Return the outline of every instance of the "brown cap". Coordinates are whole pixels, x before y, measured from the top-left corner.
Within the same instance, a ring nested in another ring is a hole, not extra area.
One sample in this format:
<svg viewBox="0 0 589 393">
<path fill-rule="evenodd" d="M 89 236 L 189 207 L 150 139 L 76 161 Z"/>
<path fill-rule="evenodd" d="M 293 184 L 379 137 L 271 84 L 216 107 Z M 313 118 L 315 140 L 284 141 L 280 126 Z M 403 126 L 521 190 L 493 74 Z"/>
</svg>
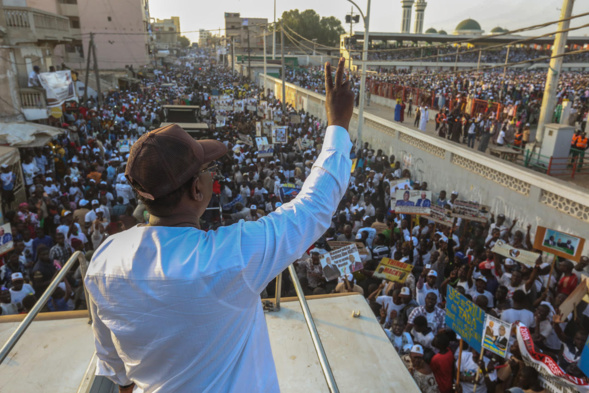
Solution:
<svg viewBox="0 0 589 393">
<path fill-rule="evenodd" d="M 166 195 L 182 186 L 200 170 L 201 166 L 223 156 L 228 151 L 224 144 L 215 140 L 195 140 L 176 123 L 168 126 L 154 130 L 140 137 L 131 149 L 125 172 L 126 177 L 138 193 L 145 198 L 152 200 Z"/>
</svg>

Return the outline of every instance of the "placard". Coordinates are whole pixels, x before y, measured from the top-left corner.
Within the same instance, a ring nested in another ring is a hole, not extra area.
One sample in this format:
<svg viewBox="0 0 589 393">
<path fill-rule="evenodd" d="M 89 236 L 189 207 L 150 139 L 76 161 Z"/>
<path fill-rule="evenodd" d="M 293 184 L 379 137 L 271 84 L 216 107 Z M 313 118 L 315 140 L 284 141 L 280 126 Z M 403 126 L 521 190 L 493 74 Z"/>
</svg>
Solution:
<svg viewBox="0 0 589 393">
<path fill-rule="evenodd" d="M 414 266 L 402 262 L 384 257 L 386 258 L 382 258 L 373 276 L 379 278 L 394 282 L 404 283 L 412 270 Z"/>
<path fill-rule="evenodd" d="M 452 204 L 452 217 L 460 218 L 471 221 L 483 222 L 487 222 L 486 214 L 488 214 L 489 210 L 488 206 L 481 205 L 477 203 L 465 201 L 455 200 Z"/>
<path fill-rule="evenodd" d="M 257 154 L 259 158 L 266 158 L 273 157 L 274 155 L 274 149 L 273 145 L 262 145 L 258 147 L 258 151 Z"/>
<path fill-rule="evenodd" d="M 257 123 L 256 121 L 256 137 L 262 137 L 262 122 L 258 121 Z"/>
<path fill-rule="evenodd" d="M 430 215 L 428 218 L 438 224 L 447 226 L 452 227 L 454 220 L 451 214 L 451 210 L 443 208 L 435 204 L 433 204 L 430 209 Z"/>
<path fill-rule="evenodd" d="M 408 214 L 414 214 L 429 215 L 431 211 L 431 191 L 415 190 L 396 190 L 396 200 L 394 209 L 395 213 Z"/>
<path fill-rule="evenodd" d="M 117 149 L 120 153 L 129 153 L 132 144 L 130 140 L 128 139 L 122 139 L 118 141 L 116 145 Z"/>
<path fill-rule="evenodd" d="M 289 122 L 292 124 L 300 124 L 301 122 L 301 116 L 297 114 L 290 114 L 289 118 Z"/>
<path fill-rule="evenodd" d="M 364 243 L 360 242 L 337 241 L 336 241 L 328 241 L 327 243 L 330 247 L 333 250 L 353 244 L 355 244 L 357 248 L 360 255 L 368 255 L 368 252 Z"/>
<path fill-rule="evenodd" d="M 579 368 L 586 376 L 589 375 L 589 337 L 587 341 L 588 342 L 586 342 L 577 365 Z"/>
<path fill-rule="evenodd" d="M 458 291 L 448 284 L 446 299 L 446 314 L 445 321 L 446 325 L 459 335 L 466 342 L 478 352 L 481 353 L 485 317 L 486 315 L 484 311 L 458 292 Z"/>
<path fill-rule="evenodd" d="M 11 227 L 11 223 L 7 223 L 0 226 L 0 255 L 5 253 L 13 249 L 14 245 Z"/>
<path fill-rule="evenodd" d="M 549 356 L 535 350 L 535 346 L 528 328 L 521 323 L 516 326 L 516 334 L 520 352 L 525 364 L 532 367 L 538 371 L 540 376 L 540 381 L 545 388 L 550 389 L 551 393 L 564 393 L 580 392 L 585 393 L 589 392 L 589 384 L 582 379 L 568 374 Z"/>
<path fill-rule="evenodd" d="M 577 236 L 540 226 L 538 226 L 534 243 L 534 248 L 540 250 L 545 251 L 554 255 L 578 262 L 580 261 L 585 243 L 585 239 Z"/>
<path fill-rule="evenodd" d="M 354 272 L 363 269 L 363 266 L 355 244 L 353 244 L 339 248 L 328 253 L 322 255 L 320 261 L 323 268 L 323 273 L 327 281 L 330 281 L 342 275 Z"/>
<path fill-rule="evenodd" d="M 562 323 L 566 321 L 568 316 L 570 315 L 583 299 L 585 295 L 589 292 L 589 281 L 586 276 L 582 276 L 579 284 L 569 295 L 558 308 L 557 312 L 553 318 L 555 323 Z"/>
<path fill-rule="evenodd" d="M 256 137 L 255 140 L 257 147 L 260 148 L 261 146 L 265 146 L 270 145 L 270 144 L 267 137 Z"/>
<path fill-rule="evenodd" d="M 500 239 L 495 242 L 495 243 L 491 251 L 507 258 L 510 258 L 516 261 L 529 266 L 535 266 L 537 260 L 540 256 L 540 254 L 534 253 L 526 250 L 520 249 L 513 247 L 504 241 Z"/>
<path fill-rule="evenodd" d="M 274 126 L 272 129 L 272 137 L 273 143 L 278 144 L 284 144 L 288 143 L 288 131 L 287 127 L 283 126 Z"/>
<path fill-rule="evenodd" d="M 40 73 L 38 75 L 39 82 L 45 91 L 46 98 L 48 107 L 56 107 L 60 106 L 67 101 L 76 101 L 78 100 L 75 87 L 70 70 L 66 70 L 64 71 L 60 71 Z"/>
<path fill-rule="evenodd" d="M 511 333 L 512 324 L 505 322 L 486 313 L 483 342 L 482 343 L 482 347 L 504 358 L 506 357 L 507 350 L 508 350 Z"/>
</svg>

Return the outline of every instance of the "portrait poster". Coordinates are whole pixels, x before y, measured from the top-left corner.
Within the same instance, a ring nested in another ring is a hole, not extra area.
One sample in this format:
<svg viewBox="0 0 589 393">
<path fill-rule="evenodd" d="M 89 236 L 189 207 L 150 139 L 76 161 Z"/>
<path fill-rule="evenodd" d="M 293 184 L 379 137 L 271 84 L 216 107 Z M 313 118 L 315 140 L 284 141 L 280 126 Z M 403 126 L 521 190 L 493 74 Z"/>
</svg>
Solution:
<svg viewBox="0 0 589 393">
<path fill-rule="evenodd" d="M 483 342 L 482 343 L 482 347 L 504 358 L 505 358 L 508 350 L 512 326 L 511 324 L 494 317 L 486 313 Z"/>
<path fill-rule="evenodd" d="M 389 183 L 390 185 L 391 208 L 392 209 L 394 209 L 396 198 L 396 192 L 399 190 L 411 190 L 412 188 L 411 184 L 410 179 L 405 178 L 403 179 L 394 180 Z"/>
<path fill-rule="evenodd" d="M 395 195 L 396 199 L 394 209 L 395 213 L 408 214 L 414 214 L 429 215 L 431 212 L 431 199 L 432 195 L 431 191 L 415 190 L 397 190 Z"/>
<path fill-rule="evenodd" d="M 534 243 L 534 248 L 543 251 L 550 253 L 563 258 L 578 262 L 581 258 L 585 242 L 585 239 L 574 235 L 558 231 L 554 229 L 538 226 Z"/>
<path fill-rule="evenodd" d="M 327 243 L 331 249 L 332 251 L 339 248 L 347 246 L 353 244 L 355 244 L 357 248 L 360 255 L 368 255 L 368 252 L 364 243 L 360 242 L 337 241 L 336 241 L 328 241 Z"/>
<path fill-rule="evenodd" d="M 452 213 L 453 217 L 461 218 L 466 220 L 486 223 L 487 219 L 486 215 L 488 214 L 489 210 L 488 206 L 477 204 L 479 203 L 464 201 L 457 200 L 453 202 Z"/>
<path fill-rule="evenodd" d="M 301 116 L 297 114 L 290 114 L 289 117 L 289 122 L 292 124 L 300 124 L 301 122 Z"/>
<path fill-rule="evenodd" d="M 430 209 L 430 215 L 428 218 L 438 224 L 451 227 L 453 224 L 454 219 L 452 216 L 451 210 L 443 208 L 437 205 L 433 204 Z"/>
<path fill-rule="evenodd" d="M 255 136 L 258 137 L 262 137 L 262 122 L 258 121 L 257 123 L 256 121 L 256 131 Z"/>
<path fill-rule="evenodd" d="M 486 315 L 484 311 L 473 302 L 469 300 L 448 284 L 446 299 L 446 313 L 445 322 L 447 326 L 455 332 L 466 342 L 479 353 L 481 353 L 484 324 Z"/>
<path fill-rule="evenodd" d="M 262 122 L 262 131 L 264 135 L 271 135 L 273 126 L 274 126 L 274 122 L 272 121 L 266 120 Z"/>
<path fill-rule="evenodd" d="M 283 126 L 274 126 L 272 130 L 272 139 L 273 143 L 278 144 L 284 144 L 288 143 L 288 131 L 287 127 Z"/>
<path fill-rule="evenodd" d="M 267 144 L 269 145 L 258 145 L 258 158 L 266 158 L 273 157 L 274 153 L 274 149 L 273 145 Z"/>
<path fill-rule="evenodd" d="M 0 255 L 1 255 L 13 249 L 14 245 L 12 233 L 11 228 L 11 223 L 7 223 L 0 226 Z"/>
<path fill-rule="evenodd" d="M 494 245 L 491 251 L 495 253 L 514 260 L 528 266 L 535 266 L 537 260 L 540 256 L 540 254 L 517 248 L 513 247 L 500 238 Z"/>
<path fill-rule="evenodd" d="M 256 145 L 259 149 L 261 145 L 262 146 L 270 145 L 270 144 L 267 137 L 256 137 L 255 139 Z"/>
<path fill-rule="evenodd" d="M 581 356 L 578 362 L 578 366 L 585 375 L 589 375 L 589 337 L 587 341 L 588 342 L 586 342 L 581 354 Z"/>
<path fill-rule="evenodd" d="M 320 261 L 323 269 L 323 273 L 327 281 L 330 281 L 342 275 L 348 274 L 360 270 L 364 267 L 355 244 L 350 244 L 350 245 L 333 250 L 330 252 L 322 255 Z"/>
<path fill-rule="evenodd" d="M 399 261 L 388 258 L 382 258 L 376 270 L 373 275 L 375 277 L 384 279 L 388 281 L 404 283 L 411 272 L 414 266 Z"/>
<path fill-rule="evenodd" d="M 63 71 L 47 72 L 37 74 L 41 85 L 45 91 L 48 107 L 56 107 L 61 106 L 64 102 L 72 100 L 76 101 L 78 100 L 74 86 L 74 82 L 70 70 Z"/>
</svg>

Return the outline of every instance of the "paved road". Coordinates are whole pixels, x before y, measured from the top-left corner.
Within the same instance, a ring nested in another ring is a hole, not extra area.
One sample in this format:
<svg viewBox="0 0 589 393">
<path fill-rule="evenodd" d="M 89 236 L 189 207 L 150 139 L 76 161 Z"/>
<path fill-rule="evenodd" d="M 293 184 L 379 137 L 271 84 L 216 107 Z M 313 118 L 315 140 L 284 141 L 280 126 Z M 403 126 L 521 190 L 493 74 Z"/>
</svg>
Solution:
<svg viewBox="0 0 589 393">
<path fill-rule="evenodd" d="M 366 111 L 372 114 L 391 121 L 394 121 L 394 110 L 388 107 L 373 103 L 364 107 Z M 589 188 L 589 172 L 586 173 L 576 174 L 574 179 L 558 177 L 560 179 L 581 187 Z M 430 120 L 426 126 L 426 133 L 433 136 L 440 138 L 435 131 L 435 120 Z M 413 127 L 414 121 L 414 117 L 406 115 L 403 125 L 417 130 L 417 127 Z M 480 154 L 486 154 L 490 156 L 489 149 L 484 153 L 477 151 L 479 143 L 477 140 L 475 143 L 475 150 Z M 430 118 L 434 118 L 436 111 L 435 111 L 430 114 Z M 493 146 L 492 142 L 489 142 L 489 148 Z"/>
</svg>

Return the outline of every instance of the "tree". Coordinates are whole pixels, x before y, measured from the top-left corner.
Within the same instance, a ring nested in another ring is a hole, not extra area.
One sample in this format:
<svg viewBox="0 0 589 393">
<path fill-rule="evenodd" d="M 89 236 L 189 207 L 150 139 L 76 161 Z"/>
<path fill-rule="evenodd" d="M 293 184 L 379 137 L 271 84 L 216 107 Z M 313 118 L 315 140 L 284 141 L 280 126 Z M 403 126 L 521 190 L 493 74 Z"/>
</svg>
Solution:
<svg viewBox="0 0 589 393">
<path fill-rule="evenodd" d="M 187 37 L 183 36 L 180 36 L 177 41 L 179 41 L 178 42 L 182 48 L 187 48 L 189 45 L 190 47 L 190 41 Z"/>
<path fill-rule="evenodd" d="M 289 29 L 310 41 L 316 39 L 319 44 L 330 46 L 338 47 L 340 35 L 345 32 L 341 24 L 340 20 L 332 16 L 328 17 L 322 17 L 313 10 L 306 10 L 300 13 L 298 9 L 283 12 L 281 20 L 285 27 L 285 32 L 289 33 L 295 41 L 302 41 L 307 47 L 311 47 L 313 43 L 306 42 L 296 35 L 289 32 Z M 292 43 L 292 40 L 285 37 L 288 41 Z"/>
</svg>

